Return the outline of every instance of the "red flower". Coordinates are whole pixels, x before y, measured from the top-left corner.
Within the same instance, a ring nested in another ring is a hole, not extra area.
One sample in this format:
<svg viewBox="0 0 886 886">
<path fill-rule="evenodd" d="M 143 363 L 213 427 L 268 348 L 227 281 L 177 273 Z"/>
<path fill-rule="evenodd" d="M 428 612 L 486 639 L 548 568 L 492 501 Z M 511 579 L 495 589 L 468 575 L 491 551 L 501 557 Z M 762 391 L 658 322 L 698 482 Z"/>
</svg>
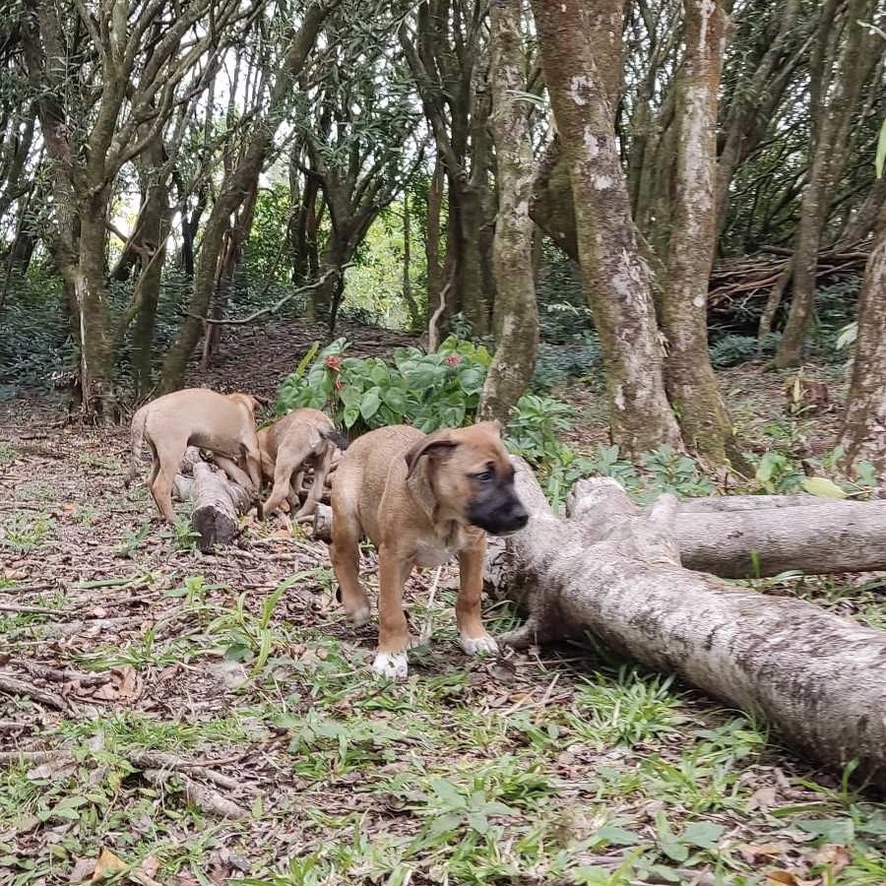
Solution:
<svg viewBox="0 0 886 886">
<path fill-rule="evenodd" d="M 461 361 L 461 356 L 454 354 L 446 356 L 444 362 L 451 366 L 455 366 L 459 365 Z"/>
<path fill-rule="evenodd" d="M 343 387 L 343 383 L 341 378 L 336 378 L 334 382 L 334 388 L 337 390 L 341 390 Z"/>
<path fill-rule="evenodd" d="M 342 357 L 331 355 L 325 358 L 324 362 L 326 367 L 331 370 L 337 372 L 341 371 Z"/>
</svg>

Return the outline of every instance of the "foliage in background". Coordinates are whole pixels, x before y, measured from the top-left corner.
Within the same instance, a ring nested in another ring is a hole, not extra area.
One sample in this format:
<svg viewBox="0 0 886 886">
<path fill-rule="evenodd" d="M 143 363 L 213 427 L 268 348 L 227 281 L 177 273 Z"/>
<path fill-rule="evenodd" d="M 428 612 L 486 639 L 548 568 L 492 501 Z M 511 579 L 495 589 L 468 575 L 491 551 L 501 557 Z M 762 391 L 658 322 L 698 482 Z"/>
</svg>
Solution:
<svg viewBox="0 0 886 886">
<path fill-rule="evenodd" d="M 349 343 L 340 338 L 321 351 L 311 367 L 291 375 L 281 385 L 277 406 L 279 413 L 304 406 L 328 410 L 337 424 L 353 433 L 393 424 L 408 423 L 427 433 L 444 426 L 457 427 L 473 421 L 491 355 L 484 347 L 450 337 L 443 342 L 436 353 L 428 354 L 418 348 L 395 349 L 390 363 L 374 357 L 354 358 L 345 356 Z"/>
<path fill-rule="evenodd" d="M 9 281 L 10 288 L 5 305 L 0 310 L 0 399 L 15 396 L 20 389 L 48 391 L 51 387 L 53 374 L 72 368 L 75 358 L 70 329 L 65 326 L 58 309 L 62 299 L 61 278 L 36 268 L 27 278 Z"/>
</svg>

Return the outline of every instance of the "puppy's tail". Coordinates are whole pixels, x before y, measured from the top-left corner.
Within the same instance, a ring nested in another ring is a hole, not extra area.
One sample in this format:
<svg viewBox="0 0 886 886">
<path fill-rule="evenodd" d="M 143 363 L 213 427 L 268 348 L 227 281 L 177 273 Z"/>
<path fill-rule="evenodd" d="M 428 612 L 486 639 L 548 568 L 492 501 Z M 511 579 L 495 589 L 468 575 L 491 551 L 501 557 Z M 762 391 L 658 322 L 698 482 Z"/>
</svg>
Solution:
<svg viewBox="0 0 886 886">
<path fill-rule="evenodd" d="M 339 449 L 343 451 L 347 449 L 349 442 L 346 437 L 334 430 L 320 430 L 319 433 L 321 438 L 334 444 Z"/>
<path fill-rule="evenodd" d="M 145 430 L 147 415 L 147 410 L 138 410 L 133 418 L 131 429 L 132 449 L 130 459 L 130 465 L 128 474 L 124 480 L 124 486 L 128 489 L 135 480 L 140 470 L 141 466 L 142 451 L 145 437 Z"/>
</svg>

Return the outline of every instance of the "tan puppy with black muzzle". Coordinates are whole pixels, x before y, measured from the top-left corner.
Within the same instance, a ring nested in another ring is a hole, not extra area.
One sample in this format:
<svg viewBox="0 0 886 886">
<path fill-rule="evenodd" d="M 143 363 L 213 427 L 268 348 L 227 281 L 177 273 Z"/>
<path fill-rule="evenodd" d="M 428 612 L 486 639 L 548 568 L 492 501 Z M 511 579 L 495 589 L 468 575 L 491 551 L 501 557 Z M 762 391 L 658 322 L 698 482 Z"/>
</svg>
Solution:
<svg viewBox="0 0 886 886">
<path fill-rule="evenodd" d="M 264 476 L 273 479 L 273 489 L 262 507 L 265 518 L 288 500 L 296 520 L 312 515 L 322 496 L 326 479 L 338 451 L 347 448 L 347 440 L 337 432 L 330 418 L 320 410 L 308 408 L 297 408 L 272 425 L 259 431 L 258 438 Z M 298 495 L 304 474 L 308 468 L 313 468 L 313 481 L 304 504 L 300 505 Z"/>
<path fill-rule="evenodd" d="M 369 601 L 359 581 L 359 540 L 365 535 L 377 546 L 379 566 L 379 644 L 372 668 L 383 676 L 402 680 L 408 673 L 407 650 L 412 644 L 402 603 L 404 584 L 415 566 L 438 566 L 457 554 L 460 568 L 460 588 L 455 609 L 461 645 L 468 654 L 496 652 L 498 646 L 482 625 L 480 603 L 487 532 L 497 535 L 508 535 L 526 526 L 529 515 L 515 492 L 513 468 L 502 443 L 499 423 L 482 423 L 470 427 L 437 431 L 429 436 L 409 426 L 393 426 L 371 431 L 352 443 L 341 459 L 332 482 L 332 541 L 330 552 L 345 612 L 355 624 L 363 624 L 370 618 Z"/>
<path fill-rule="evenodd" d="M 260 404 L 253 396 L 241 393 L 223 395 L 208 389 L 184 389 L 167 394 L 142 406 L 132 418 L 132 452 L 127 487 L 133 482 L 140 468 L 143 442 L 147 442 L 152 450 L 153 460 L 148 486 L 159 511 L 169 523 L 176 522 L 171 500 L 173 483 L 186 449 L 190 445 L 209 450 L 225 459 L 225 470 L 234 481 L 258 494 L 261 486 L 261 466 L 255 426 L 255 412 Z M 241 458 L 246 467 L 245 473 L 238 465 Z"/>
</svg>

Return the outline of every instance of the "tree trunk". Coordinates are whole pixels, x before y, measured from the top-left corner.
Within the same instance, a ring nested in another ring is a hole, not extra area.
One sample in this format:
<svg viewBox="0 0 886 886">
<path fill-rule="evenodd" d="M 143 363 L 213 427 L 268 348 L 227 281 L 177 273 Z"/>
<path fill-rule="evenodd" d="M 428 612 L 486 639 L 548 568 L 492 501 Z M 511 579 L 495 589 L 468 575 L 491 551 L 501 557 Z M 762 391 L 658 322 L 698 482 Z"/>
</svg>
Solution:
<svg viewBox="0 0 886 886">
<path fill-rule="evenodd" d="M 569 175 L 569 170 L 564 159 L 559 139 L 556 134 L 548 146 L 537 168 L 530 205 L 530 215 L 539 228 L 574 261 L 579 261 L 575 224 L 575 212 Z"/>
<path fill-rule="evenodd" d="M 594 15 L 578 0 L 551 3 L 535 0 L 533 4 L 543 67 L 562 146 L 569 170 L 576 215 L 577 241 L 585 287 L 604 357 L 611 438 L 630 456 L 667 443 L 680 447 L 680 433 L 665 393 L 662 350 L 658 340 L 649 269 L 640 257 L 636 232 L 631 218 L 627 188 L 614 130 L 615 106 L 620 65 L 623 3 L 609 0 L 594 8 Z"/>
<path fill-rule="evenodd" d="M 116 421 L 116 403 L 112 384 L 113 352 L 108 295 L 105 273 L 106 227 L 109 193 L 102 188 L 83 209 L 80 218 L 79 261 L 74 271 L 73 288 L 76 296 L 80 327 L 80 381 L 83 417 L 93 421 Z"/>
<path fill-rule="evenodd" d="M 682 564 L 688 569 L 710 572 L 724 578 L 754 578 L 778 575 L 789 570 L 796 570 L 806 575 L 877 571 L 886 569 L 886 501 L 853 502 L 804 496 L 762 496 L 728 497 L 681 501 L 677 509 L 675 531 Z"/>
<path fill-rule="evenodd" d="M 529 622 L 503 640 L 519 646 L 590 634 L 609 649 L 656 669 L 673 672 L 697 688 L 766 720 L 792 747 L 835 768 L 857 760 L 859 775 L 886 786 L 886 719 L 875 713 L 886 709 L 886 635 L 792 598 L 768 598 L 757 592 L 728 585 L 713 577 L 681 568 L 672 527 L 674 503 L 672 496 L 662 496 L 647 517 L 640 517 L 623 491 L 612 480 L 580 481 L 570 495 L 571 519 L 561 520 L 552 514 L 529 468 L 517 471 L 518 492 L 531 515 L 528 527 L 507 540 L 490 540 L 486 578 L 497 591 L 529 607 Z M 605 507 L 601 495 L 584 496 L 597 485 L 609 487 Z"/>
<path fill-rule="evenodd" d="M 707 292 L 716 241 L 716 151 L 717 99 L 724 43 L 723 34 L 725 15 L 719 3 L 708 0 L 684 0 L 685 39 L 686 49 L 682 70 L 678 76 L 675 120 L 677 125 L 675 182 L 667 260 L 667 281 L 662 298 L 660 317 L 663 332 L 667 340 L 666 379 L 668 394 L 679 420 L 684 442 L 714 463 L 723 464 L 739 454 L 733 438 L 732 425 L 721 396 L 708 349 L 707 328 Z"/>
<path fill-rule="evenodd" d="M 138 164 L 143 184 L 144 196 L 132 240 L 140 267 L 140 272 L 135 284 L 132 310 L 136 313 L 132 337 L 132 361 L 134 393 L 137 399 L 145 397 L 152 387 L 153 352 L 156 317 L 165 258 L 170 216 L 168 187 L 161 171 L 164 160 L 163 143 L 155 142 L 144 152 L 144 164 Z"/>
<path fill-rule="evenodd" d="M 802 359 L 802 348 L 814 311 L 817 262 L 823 228 L 847 159 L 849 131 L 864 82 L 876 57 L 869 32 L 863 23 L 872 21 L 875 0 L 849 0 L 843 13 L 842 21 L 836 22 L 826 16 L 823 20 L 827 28 L 842 27 L 842 46 L 836 59 L 825 58 L 819 78 L 813 69 L 812 110 L 812 132 L 809 169 L 802 197 L 793 261 L 793 292 L 787 322 L 773 362 L 774 367 L 782 368 L 799 365 Z M 819 39 L 831 41 L 830 34 L 820 33 Z"/>
<path fill-rule="evenodd" d="M 841 440 L 847 469 L 864 458 L 876 467 L 881 485 L 886 485 L 886 203 L 881 208 L 873 247 L 868 260 L 859 297 L 858 316 L 858 329 L 853 367 Z"/>
<path fill-rule="evenodd" d="M 506 3 L 491 6 L 491 86 L 493 94 L 492 126 L 497 158 L 498 206 L 493 249 L 493 257 L 497 286 L 494 315 L 496 350 L 484 385 L 479 408 L 479 418 L 507 423 L 511 411 L 526 389 L 534 369 L 538 343 L 538 320 L 533 263 L 533 223 L 529 214 L 534 165 L 527 104 L 520 97 L 525 91 L 522 15 L 519 3 Z"/>
<path fill-rule="evenodd" d="M 324 20 L 333 7 L 313 2 L 306 13 L 300 28 L 291 41 L 271 92 L 266 115 L 257 121 L 238 164 L 221 189 L 207 222 L 194 279 L 189 311 L 178 337 L 167 353 L 160 380 L 160 394 L 175 390 L 183 386 L 187 363 L 199 341 L 214 287 L 222 239 L 231 215 L 238 209 L 247 195 L 254 191 L 278 127 L 283 118 L 294 81 L 304 67 Z"/>
<path fill-rule="evenodd" d="M 427 317 L 429 321 L 438 307 L 443 286 L 443 271 L 440 259 L 441 225 L 444 177 L 443 167 L 438 156 L 435 161 L 427 195 L 427 216 L 425 250 L 427 269 Z"/>
<path fill-rule="evenodd" d="M 408 186 L 403 192 L 403 252 L 402 275 L 402 294 L 409 313 L 409 323 L 411 331 L 419 331 L 422 327 L 422 318 L 420 310 L 415 300 L 411 278 L 412 268 L 412 249 L 411 210 Z"/>
</svg>

